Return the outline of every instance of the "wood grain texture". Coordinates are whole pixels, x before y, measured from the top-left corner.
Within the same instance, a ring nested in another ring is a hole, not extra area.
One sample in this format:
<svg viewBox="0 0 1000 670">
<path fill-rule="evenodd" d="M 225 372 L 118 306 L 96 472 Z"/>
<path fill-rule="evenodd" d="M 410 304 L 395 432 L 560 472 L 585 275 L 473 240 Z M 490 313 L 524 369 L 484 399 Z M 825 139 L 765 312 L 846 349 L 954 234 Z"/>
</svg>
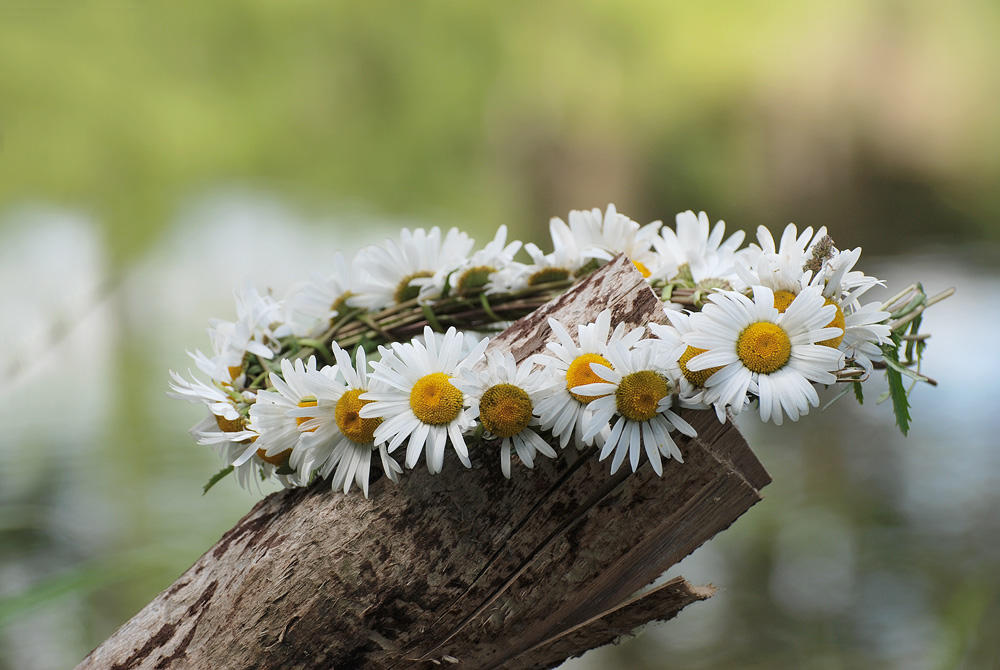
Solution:
<svg viewBox="0 0 1000 670">
<path fill-rule="evenodd" d="M 645 463 L 637 473 L 609 474 L 609 462 L 598 462 L 593 451 L 566 450 L 555 460 L 540 458 L 532 472 L 516 465 L 510 481 L 500 474 L 497 445 L 487 442 L 473 452 L 473 468 L 465 469 L 450 452 L 442 475 L 430 476 L 423 468 L 409 472 L 398 487 L 382 479 L 372 484 L 372 498 L 331 493 L 324 484 L 272 494 L 260 502 L 184 574 L 86 658 L 77 668 L 148 669 L 183 668 L 416 668 L 453 663 L 465 668 L 548 667 L 613 639 L 644 622 L 671 617 L 685 605 L 708 597 L 712 591 L 675 580 L 640 596 L 634 594 L 754 505 L 769 477 L 734 426 L 718 424 L 712 412 L 686 412 L 685 416 L 699 431 L 698 439 L 677 438 L 685 463 L 667 461 L 662 479 Z M 614 321 L 634 326 L 664 320 L 662 306 L 629 261 L 621 257 L 499 335 L 490 346 L 510 348 L 518 361 L 543 349 L 550 335 L 546 317 L 555 316 L 569 326 L 589 322 L 604 308 L 611 308 Z"/>
<path fill-rule="evenodd" d="M 518 656 L 517 663 L 522 668 L 550 668 L 569 658 L 578 656 L 587 650 L 608 644 L 622 637 L 633 633 L 635 629 L 653 621 L 665 621 L 674 617 L 687 605 L 711 597 L 716 589 L 711 586 L 695 587 L 681 577 L 676 577 L 648 591 L 644 591 L 617 605 L 611 610 L 578 625 Z"/>
</svg>

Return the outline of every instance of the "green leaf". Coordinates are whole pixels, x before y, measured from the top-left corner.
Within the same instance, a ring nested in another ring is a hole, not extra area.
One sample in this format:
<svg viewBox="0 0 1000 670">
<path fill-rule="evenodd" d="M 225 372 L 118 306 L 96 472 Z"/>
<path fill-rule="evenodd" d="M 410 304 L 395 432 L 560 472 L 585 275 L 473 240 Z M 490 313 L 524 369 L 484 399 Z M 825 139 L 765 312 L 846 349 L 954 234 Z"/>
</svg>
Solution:
<svg viewBox="0 0 1000 670">
<path fill-rule="evenodd" d="M 910 313 L 922 305 L 926 302 L 927 296 L 919 282 L 917 285 L 917 293 L 912 300 L 903 307 L 892 313 L 890 318 L 894 320 L 902 317 Z"/>
<path fill-rule="evenodd" d="M 905 357 L 907 361 L 914 361 L 914 350 L 918 342 L 914 340 L 909 340 L 906 344 Z M 912 335 L 917 335 L 922 321 L 922 315 L 918 315 L 910 324 L 909 333 Z"/>
<path fill-rule="evenodd" d="M 366 334 L 362 334 L 362 335 L 359 341 L 358 346 L 362 348 L 369 354 L 377 349 L 378 343 L 370 338 Z"/>
<path fill-rule="evenodd" d="M 445 298 L 449 297 L 450 291 L 452 287 L 451 284 L 451 278 L 454 273 L 454 270 L 446 275 L 444 285 L 441 291 L 440 298 Z"/>
<path fill-rule="evenodd" d="M 591 273 L 602 266 L 602 262 L 596 258 L 592 258 L 575 272 L 575 277 L 579 278 Z"/>
<path fill-rule="evenodd" d="M 232 465 L 229 465 L 212 476 L 203 488 L 203 495 L 207 493 L 215 484 L 233 472 L 234 469 Z"/>
<path fill-rule="evenodd" d="M 859 404 L 863 404 L 864 402 L 863 388 L 861 382 L 853 382 L 852 387 L 853 385 L 854 394 Z"/>
<path fill-rule="evenodd" d="M 301 349 L 301 347 L 308 347 L 313 349 L 322 356 L 323 360 L 330 363 L 333 359 L 332 353 L 324 343 L 318 340 L 310 338 L 301 338 L 296 341 L 296 346 L 295 350 L 289 353 L 295 353 Z"/>
<path fill-rule="evenodd" d="M 893 342 L 883 345 L 882 352 L 887 365 L 886 374 L 897 425 L 905 436 L 908 432 L 911 418 L 909 412 L 909 403 L 906 390 L 903 384 L 901 370 L 907 370 L 899 364 L 898 355 L 899 339 L 897 335 L 893 334 Z"/>
<path fill-rule="evenodd" d="M 441 324 L 431 307 L 427 304 L 421 304 L 420 307 L 425 318 L 434 331 L 439 332 L 445 332 L 445 328 Z"/>
<path fill-rule="evenodd" d="M 895 415 L 897 424 L 904 436 L 908 433 L 910 419 L 908 398 L 902 382 L 902 377 L 899 372 L 893 369 L 887 369 L 887 377 Z"/>
</svg>

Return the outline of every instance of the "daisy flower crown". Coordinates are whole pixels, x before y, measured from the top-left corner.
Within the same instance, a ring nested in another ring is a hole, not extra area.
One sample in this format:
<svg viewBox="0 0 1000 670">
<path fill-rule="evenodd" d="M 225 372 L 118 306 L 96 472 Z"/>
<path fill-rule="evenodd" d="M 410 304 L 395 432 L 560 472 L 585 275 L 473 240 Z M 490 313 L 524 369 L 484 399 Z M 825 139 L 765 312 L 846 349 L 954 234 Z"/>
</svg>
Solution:
<svg viewBox="0 0 1000 670">
<path fill-rule="evenodd" d="M 572 448 L 611 461 L 609 469 L 650 467 L 660 476 L 666 461 L 684 467 L 675 439 L 697 435 L 681 412 L 711 411 L 721 422 L 746 410 L 777 424 L 802 417 L 829 395 L 824 408 L 850 392 L 863 403 L 866 384 L 884 373 L 896 423 L 905 435 L 910 423 L 908 396 L 917 383 L 937 384 L 921 371 L 928 335 L 920 330 L 925 309 L 952 294 L 952 289 L 930 297 L 917 282 L 884 301 L 866 301 L 866 292 L 885 283 L 856 269 L 862 249 L 839 249 L 826 231 L 787 225 L 777 243 L 769 230 L 759 227 L 755 242 L 743 247 L 743 231 L 726 236 L 724 223 L 690 211 L 678 214 L 673 228 L 656 221 L 642 226 L 609 205 L 606 210 L 575 211 L 550 221 L 552 251 L 508 240 L 505 226 L 478 252 L 471 237 L 455 229 L 403 230 L 398 239 L 363 249 L 349 261 L 338 255 L 329 276 L 312 278 L 281 299 L 252 289 L 236 291 L 236 321 L 213 320 L 209 326 L 210 352 L 189 352 L 199 372 L 171 373 L 170 395 L 204 406 L 207 416 L 191 430 L 198 443 L 213 448 L 226 466 L 205 485 L 205 491 L 231 472 L 245 489 L 271 478 L 286 487 L 307 486 L 319 477 L 346 494 L 355 486 L 367 497 L 373 469 L 393 482 L 422 463 L 433 475 L 441 471 L 449 451 L 467 468 L 474 457 L 494 463 L 508 479 L 518 470 Z M 490 339 L 513 323 L 560 299 L 600 268 L 615 263 L 646 283 L 663 305 L 663 321 L 628 329 L 604 309 L 590 324 L 565 323 L 549 317 L 545 351 L 520 360 Z"/>
</svg>

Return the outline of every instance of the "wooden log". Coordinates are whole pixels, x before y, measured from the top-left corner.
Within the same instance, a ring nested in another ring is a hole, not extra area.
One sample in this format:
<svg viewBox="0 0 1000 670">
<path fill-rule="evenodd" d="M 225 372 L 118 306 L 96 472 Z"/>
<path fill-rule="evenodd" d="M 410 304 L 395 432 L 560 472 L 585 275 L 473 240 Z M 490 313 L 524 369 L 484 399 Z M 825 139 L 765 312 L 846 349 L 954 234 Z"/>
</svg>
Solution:
<svg viewBox="0 0 1000 670">
<path fill-rule="evenodd" d="M 646 463 L 633 475 L 624 466 L 614 477 L 591 450 L 568 449 L 555 460 L 539 458 L 534 471 L 516 468 L 510 481 L 500 474 L 497 444 L 486 443 L 472 453 L 474 467 L 465 470 L 451 453 L 440 476 L 416 468 L 397 487 L 383 479 L 372 483 L 372 498 L 331 493 L 325 483 L 273 494 L 261 501 L 175 582 L 96 649 L 78 667 L 116 670 L 182 668 L 420 668 L 444 663 L 469 668 L 545 668 L 611 641 L 645 622 L 673 617 L 685 605 L 709 597 L 713 589 L 693 587 L 679 577 L 647 593 L 635 593 L 757 503 L 769 477 L 732 424 L 719 424 L 712 412 L 688 412 L 684 415 L 699 431 L 698 439 L 677 438 L 685 462 L 666 461 L 662 479 Z M 604 308 L 612 308 L 613 322 L 632 326 L 664 321 L 663 307 L 628 260 L 621 257 L 499 335 L 490 346 L 509 348 L 519 361 L 542 350 L 550 335 L 548 315 L 568 325 L 590 322 Z"/>
</svg>

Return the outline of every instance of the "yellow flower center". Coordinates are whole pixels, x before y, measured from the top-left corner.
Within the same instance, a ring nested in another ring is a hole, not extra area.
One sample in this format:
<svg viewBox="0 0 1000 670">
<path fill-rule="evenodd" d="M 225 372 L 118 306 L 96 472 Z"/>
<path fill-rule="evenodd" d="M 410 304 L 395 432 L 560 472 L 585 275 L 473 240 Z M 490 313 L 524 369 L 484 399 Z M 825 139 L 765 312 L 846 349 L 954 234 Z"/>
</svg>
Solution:
<svg viewBox="0 0 1000 670">
<path fill-rule="evenodd" d="M 748 369 L 754 372 L 765 374 L 773 373 L 785 365 L 790 357 L 791 345 L 789 337 L 781 327 L 775 324 L 761 321 L 751 324 L 740 333 L 736 345 L 738 357 Z"/>
<path fill-rule="evenodd" d="M 636 269 L 641 273 L 644 278 L 648 278 L 651 273 L 645 264 L 639 261 L 633 260 L 632 262 Z"/>
<path fill-rule="evenodd" d="M 622 379 L 616 391 L 616 401 L 619 414 L 630 420 L 639 422 L 648 421 L 656 415 L 659 402 L 671 393 L 671 384 L 666 377 L 654 371 L 646 370 L 625 375 Z"/>
<path fill-rule="evenodd" d="M 841 329 L 841 335 L 822 341 L 816 343 L 818 344 L 830 347 L 835 349 L 839 346 L 843 339 L 846 327 L 846 323 L 845 316 L 841 307 L 837 302 L 829 298 L 825 299 L 825 305 L 832 304 L 836 306 L 836 312 L 834 317 L 826 327 L 836 327 Z"/>
<path fill-rule="evenodd" d="M 337 312 L 339 313 L 341 309 L 347 301 L 349 299 L 354 295 L 352 291 L 346 291 L 333 302 L 331 306 L 331 311 Z"/>
<path fill-rule="evenodd" d="M 227 433 L 238 432 L 245 430 L 246 426 L 246 417 L 239 417 L 233 421 L 214 414 L 216 423 L 220 430 Z M 257 436 L 255 435 L 247 439 L 236 441 L 240 444 L 249 444 L 257 440 Z"/>
<path fill-rule="evenodd" d="M 796 296 L 796 294 L 786 290 L 779 290 L 774 292 L 774 306 L 778 311 L 780 313 L 784 313 L 790 304 L 792 303 Z"/>
<path fill-rule="evenodd" d="M 242 365 L 237 366 L 228 366 L 227 370 L 230 376 L 231 381 L 235 381 L 243 371 Z"/>
<path fill-rule="evenodd" d="M 417 297 L 420 290 L 420 286 L 410 285 L 413 280 L 420 278 L 432 277 L 434 273 L 430 271 L 419 271 L 403 278 L 398 284 L 394 294 L 394 299 L 396 303 L 402 303 L 413 299 Z"/>
<path fill-rule="evenodd" d="M 686 364 L 694 357 L 708 350 L 689 346 L 687 347 L 679 360 L 681 370 L 686 379 L 692 384 L 697 387 L 704 387 L 706 382 L 712 375 L 724 366 L 721 366 L 695 371 L 688 368 Z"/>
<path fill-rule="evenodd" d="M 480 422 L 486 430 L 496 436 L 506 438 L 520 433 L 532 419 L 533 406 L 529 395 L 520 387 L 505 383 L 495 385 L 486 390 L 483 394 L 480 401 Z"/>
<path fill-rule="evenodd" d="M 572 389 L 578 386 L 594 383 L 602 383 L 606 381 L 593 372 L 590 366 L 591 363 L 597 363 L 612 368 L 611 363 L 601 355 L 590 353 L 586 353 L 576 358 L 569 366 L 566 373 L 567 389 L 574 398 L 581 403 L 587 404 L 601 396 L 589 396 L 573 393 Z"/>
<path fill-rule="evenodd" d="M 280 468 L 287 465 L 289 459 L 293 449 L 288 449 L 273 455 L 268 456 L 264 449 L 258 449 L 255 454 L 265 462 Z"/>
<path fill-rule="evenodd" d="M 487 266 L 478 266 L 469 269 L 462 273 L 455 283 L 455 286 L 459 292 L 472 292 L 480 290 L 485 286 L 489 279 L 490 274 L 495 273 L 495 268 Z"/>
<path fill-rule="evenodd" d="M 317 400 L 313 397 L 305 397 L 298 403 L 298 407 L 302 408 L 309 407 L 317 407 Z M 295 419 L 297 426 L 299 426 L 315 417 L 307 417 L 297 417 Z M 314 427 L 305 431 L 306 432 L 312 432 L 317 429 Z"/>
<path fill-rule="evenodd" d="M 372 401 L 358 399 L 360 395 L 366 391 L 362 389 L 355 389 L 345 392 L 338 401 L 335 408 L 335 421 L 341 432 L 352 441 L 359 444 L 369 444 L 373 442 L 375 429 L 382 423 L 382 417 L 362 418 L 358 414 L 362 407 Z"/>
<path fill-rule="evenodd" d="M 826 298 L 824 305 L 835 305 L 836 311 L 834 318 L 825 327 L 836 327 L 842 330 L 842 335 L 816 343 L 833 348 L 837 348 L 843 340 L 846 325 L 845 316 L 841 307 L 837 302 L 830 298 Z M 782 290 L 774 292 L 774 305 L 780 313 L 784 312 L 794 299 L 796 295 L 790 291 Z"/>
<path fill-rule="evenodd" d="M 419 378 L 410 392 L 410 406 L 418 420 L 426 424 L 437 425 L 448 424 L 457 418 L 461 411 L 463 403 L 463 393 L 449 382 L 450 376 L 444 373 L 432 373 Z"/>
<path fill-rule="evenodd" d="M 531 286 L 570 279 L 571 273 L 568 269 L 551 267 L 552 268 L 545 268 L 536 272 L 529 276 L 527 284 Z"/>
<path fill-rule="evenodd" d="M 214 415 L 217 425 L 222 432 L 239 432 L 245 429 L 245 419 L 243 416 L 233 420 L 230 420 L 218 415 Z"/>
</svg>

